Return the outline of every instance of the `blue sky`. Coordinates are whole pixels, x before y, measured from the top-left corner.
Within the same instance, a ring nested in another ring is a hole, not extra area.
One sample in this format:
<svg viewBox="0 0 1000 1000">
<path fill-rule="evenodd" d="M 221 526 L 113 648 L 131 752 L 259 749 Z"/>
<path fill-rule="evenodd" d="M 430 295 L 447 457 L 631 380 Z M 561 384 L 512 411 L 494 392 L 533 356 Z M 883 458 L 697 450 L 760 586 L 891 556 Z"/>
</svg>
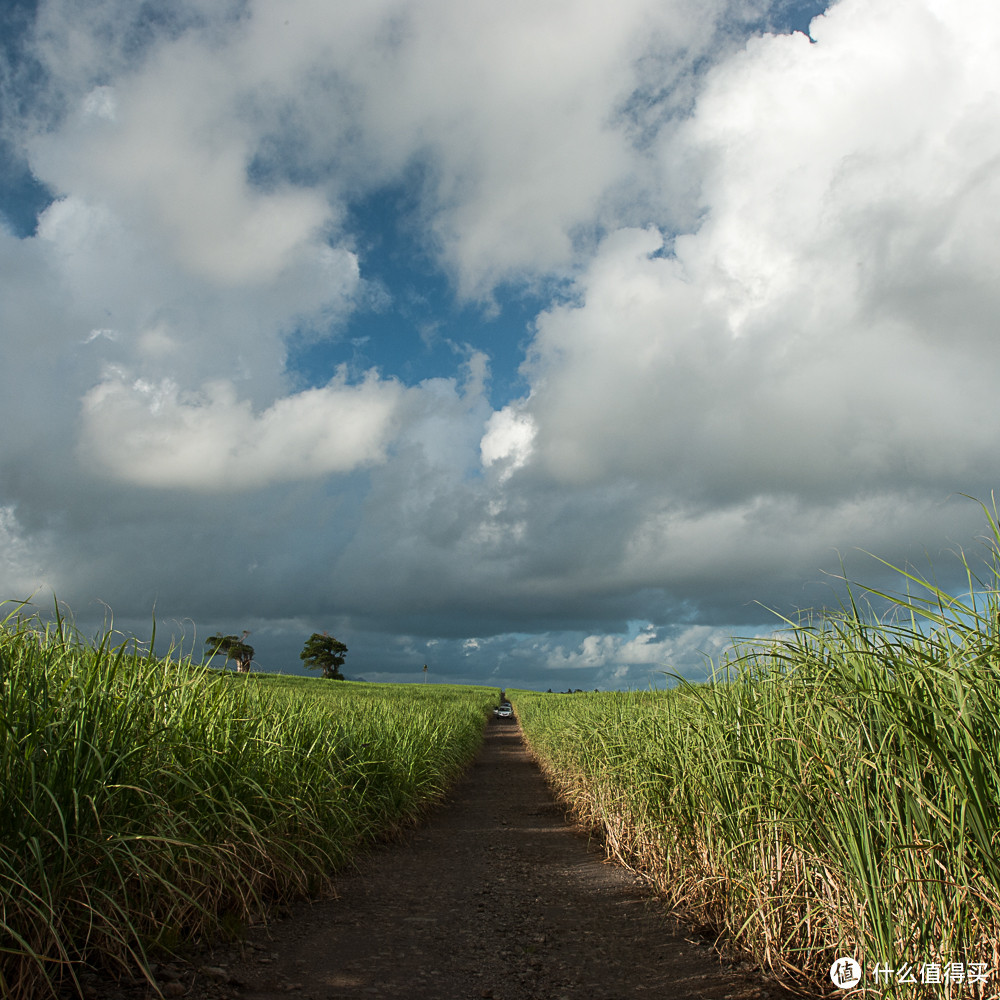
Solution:
<svg viewBox="0 0 1000 1000">
<path fill-rule="evenodd" d="M 367 286 L 355 312 L 338 325 L 332 338 L 290 338 L 287 367 L 309 385 L 325 384 L 342 363 L 361 373 L 373 366 L 410 384 L 453 372 L 469 347 L 488 354 L 490 362 L 489 399 L 498 408 L 528 388 L 517 371 L 530 341 L 531 322 L 549 298 L 527 287 L 502 287 L 493 291 L 490 304 L 457 301 L 453 287 L 421 240 L 414 219 L 417 181 L 380 188 L 350 207 L 350 228 L 357 236 Z"/>
<path fill-rule="evenodd" d="M 962 493 L 987 499 L 996 485 L 997 243 L 991 222 L 1000 206 L 1000 14 L 983 0 L 842 0 L 834 4 L 755 0 L 635 0 L 486 6 L 451 0 L 325 5 L 303 0 L 180 0 L 172 4 L 4 2 L 0 79 L 0 418 L 0 598 L 62 601 L 91 629 L 111 610 L 120 629 L 146 632 L 151 615 L 198 647 L 206 634 L 249 630 L 262 669 L 295 669 L 306 636 L 327 629 L 350 646 L 347 671 L 373 679 L 407 680 L 428 662 L 436 679 L 548 688 L 645 686 L 667 669 L 699 677 L 734 635 L 766 634 L 779 614 L 836 601 L 841 561 L 866 583 L 891 585 L 865 549 L 898 564 L 932 558 L 939 579 L 951 580 L 954 548 L 975 551 L 982 513 Z"/>
</svg>

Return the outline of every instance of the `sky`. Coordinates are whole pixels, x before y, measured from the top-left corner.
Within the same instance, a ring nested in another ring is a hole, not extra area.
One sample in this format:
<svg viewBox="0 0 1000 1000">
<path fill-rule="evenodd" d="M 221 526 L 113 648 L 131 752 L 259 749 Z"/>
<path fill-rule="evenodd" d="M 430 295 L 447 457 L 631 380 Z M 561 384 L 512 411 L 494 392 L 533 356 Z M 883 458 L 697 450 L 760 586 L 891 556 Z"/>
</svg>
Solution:
<svg viewBox="0 0 1000 1000">
<path fill-rule="evenodd" d="M 347 645 L 346 675 L 390 681 L 457 682 L 540 689 L 645 688 L 672 672 L 698 679 L 737 637 L 766 635 L 800 610 L 837 604 L 841 573 L 870 586 L 898 586 L 877 557 L 959 587 L 956 550 L 979 556 L 987 503 L 1000 473 L 1000 242 L 1000 7 L 989 0 L 564 0 L 491 4 L 458 0 L 89 0 L 2 0 L 0 41 L 0 600 L 31 600 L 43 613 L 58 599 L 85 632 L 111 620 L 124 633 L 171 635 L 198 651 L 209 634 L 248 631 L 258 669 L 296 672 L 307 636 L 327 630 Z"/>
</svg>

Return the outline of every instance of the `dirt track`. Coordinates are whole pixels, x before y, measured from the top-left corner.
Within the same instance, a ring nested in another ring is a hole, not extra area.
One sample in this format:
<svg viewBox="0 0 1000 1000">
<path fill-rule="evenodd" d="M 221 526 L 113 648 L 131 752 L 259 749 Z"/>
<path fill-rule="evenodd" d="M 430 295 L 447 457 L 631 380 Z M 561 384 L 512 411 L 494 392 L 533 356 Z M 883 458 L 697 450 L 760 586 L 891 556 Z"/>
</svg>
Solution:
<svg viewBox="0 0 1000 1000">
<path fill-rule="evenodd" d="M 481 753 L 446 803 L 402 842 L 377 849 L 354 871 L 337 878 L 336 897 L 297 907 L 282 920 L 252 931 L 245 946 L 201 957 L 202 970 L 192 982 L 190 969 L 179 966 L 158 969 L 167 994 L 205 1000 L 286 1000 L 358 1000 L 364 998 L 540 1000 L 654 997 L 666 1000 L 777 997 L 786 994 L 751 971 L 724 965 L 706 944 L 672 926 L 632 874 L 603 861 L 603 853 L 570 827 L 525 749 L 516 723 L 499 720 L 490 723 Z"/>
</svg>

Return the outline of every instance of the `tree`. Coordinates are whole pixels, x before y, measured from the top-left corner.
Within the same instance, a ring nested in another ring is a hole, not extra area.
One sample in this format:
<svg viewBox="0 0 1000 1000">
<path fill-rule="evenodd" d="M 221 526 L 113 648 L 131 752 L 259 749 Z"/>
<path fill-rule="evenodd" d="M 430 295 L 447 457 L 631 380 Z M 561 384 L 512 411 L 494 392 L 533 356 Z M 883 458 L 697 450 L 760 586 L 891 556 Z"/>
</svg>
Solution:
<svg viewBox="0 0 1000 1000">
<path fill-rule="evenodd" d="M 324 678 L 341 680 L 345 679 L 339 668 L 343 665 L 348 649 L 344 643 L 325 633 L 313 633 L 304 645 L 300 657 L 309 669 L 322 669 Z"/>
<path fill-rule="evenodd" d="M 254 648 L 245 642 L 249 631 L 244 631 L 241 638 L 234 635 L 223 636 L 220 631 L 206 640 L 206 644 L 211 654 L 225 653 L 227 661 L 231 660 L 235 661 L 237 673 L 249 673 L 254 653 Z"/>
</svg>

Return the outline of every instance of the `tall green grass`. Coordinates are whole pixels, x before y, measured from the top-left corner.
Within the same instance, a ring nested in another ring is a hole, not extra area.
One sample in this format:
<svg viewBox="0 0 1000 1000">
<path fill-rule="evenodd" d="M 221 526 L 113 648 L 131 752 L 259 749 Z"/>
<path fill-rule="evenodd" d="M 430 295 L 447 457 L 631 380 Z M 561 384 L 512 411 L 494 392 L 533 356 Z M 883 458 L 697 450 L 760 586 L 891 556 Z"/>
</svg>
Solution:
<svg viewBox="0 0 1000 1000">
<path fill-rule="evenodd" d="M 877 617 L 858 602 L 767 642 L 731 650 L 707 685 L 682 684 L 666 692 L 562 696 L 512 692 L 512 700 L 533 751 L 581 818 L 604 833 L 610 853 L 646 875 L 690 921 L 720 931 L 764 966 L 795 983 L 831 986 L 827 973 L 835 957 L 852 955 L 865 965 L 862 985 L 872 996 L 996 995 L 1000 948 L 1000 610 L 996 553 L 1000 552 L 1000 531 L 990 514 L 992 556 L 986 581 L 970 575 L 969 597 L 959 600 L 909 573 L 910 593 L 896 597 L 893 615 Z M 988 987 L 953 982 L 934 986 L 920 983 L 921 964 L 986 963 Z M 912 966 L 917 983 L 908 985 L 883 970 Z"/>
<path fill-rule="evenodd" d="M 494 689 L 343 684 L 318 680 L 220 674 L 184 659 L 151 657 L 127 642 L 114 646 L 110 633 L 95 643 L 82 642 L 62 620 L 47 624 L 9 616 L 0 629 L 0 996 L 22 999 L 50 996 L 75 982 L 83 964 L 127 972 L 146 968 L 149 952 L 213 936 L 276 902 L 313 891 L 362 844 L 412 822 L 457 776 L 478 748 Z"/>
</svg>

